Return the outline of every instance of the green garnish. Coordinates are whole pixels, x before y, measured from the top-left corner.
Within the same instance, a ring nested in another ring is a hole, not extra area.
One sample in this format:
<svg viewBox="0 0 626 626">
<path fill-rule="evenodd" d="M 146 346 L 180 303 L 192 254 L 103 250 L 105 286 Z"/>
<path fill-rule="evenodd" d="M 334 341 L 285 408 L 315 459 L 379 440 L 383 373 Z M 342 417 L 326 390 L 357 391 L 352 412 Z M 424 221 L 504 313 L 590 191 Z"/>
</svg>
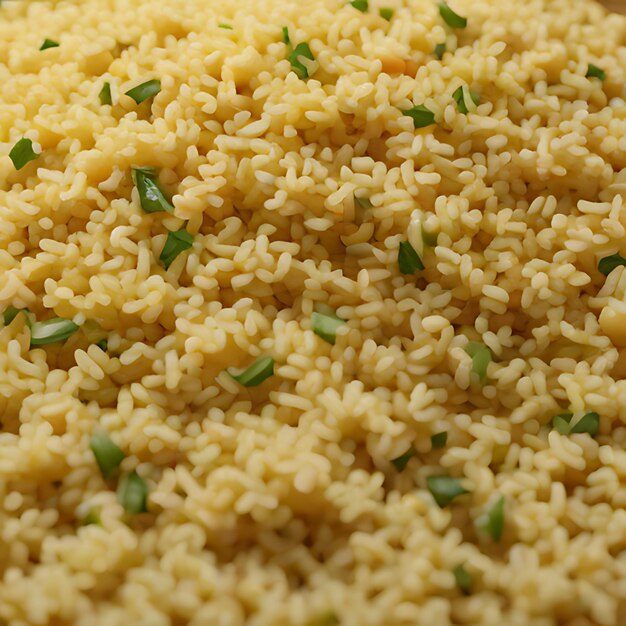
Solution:
<svg viewBox="0 0 626 626">
<path fill-rule="evenodd" d="M 588 412 L 581 417 L 576 423 L 572 425 L 571 421 L 574 415 L 570 412 L 566 412 L 561 414 L 554 416 L 552 420 L 552 424 L 553 428 L 562 435 L 577 434 L 587 433 L 593 437 L 599 432 L 599 424 L 600 418 L 598 412 Z"/>
<path fill-rule="evenodd" d="M 104 434 L 98 434 L 92 436 L 89 444 L 104 479 L 107 480 L 113 477 L 116 473 L 120 464 L 125 457 L 123 451 L 112 441 L 108 435 Z"/>
<path fill-rule="evenodd" d="M 101 341 L 96 342 L 96 344 L 103 352 L 107 352 L 108 348 L 108 341 L 105 339 L 99 340 Z"/>
<path fill-rule="evenodd" d="M 46 38 L 42 44 L 39 49 L 41 51 L 51 48 L 59 47 L 60 45 L 59 43 L 53 40 Z"/>
<path fill-rule="evenodd" d="M 565 412 L 554 416 L 552 420 L 552 427 L 558 432 L 563 435 L 568 435 L 570 431 L 570 422 L 573 416 L 572 412 Z"/>
<path fill-rule="evenodd" d="M 157 171 L 153 168 L 132 168 L 132 176 L 135 186 L 139 193 L 141 205 L 143 209 L 146 213 L 161 212 L 159 211 L 173 212 L 173 207 L 161 188 L 158 179 Z"/>
<path fill-rule="evenodd" d="M 469 111 L 466 104 L 466 96 L 465 92 L 467 88 L 467 90 L 471 99 L 477 107 L 480 102 L 480 98 L 478 94 L 472 90 L 466 87 L 462 86 L 455 90 L 452 97 L 455 101 L 457 105 L 458 110 L 462 113 L 467 114 Z"/>
<path fill-rule="evenodd" d="M 390 8 L 381 8 L 380 10 L 379 8 L 379 13 L 380 17 L 381 17 L 387 21 L 391 21 L 392 18 L 395 12 L 394 9 Z"/>
<path fill-rule="evenodd" d="M 32 146 L 32 141 L 26 137 L 22 137 L 13 147 L 9 153 L 9 156 L 13 163 L 15 169 L 19 171 L 21 169 L 28 163 L 38 158 L 39 154 L 35 153 Z"/>
<path fill-rule="evenodd" d="M 298 59 L 301 57 L 314 61 L 314 57 L 308 43 L 302 42 L 297 45 L 290 53 L 287 57 L 290 62 L 293 70 L 302 80 L 309 78 L 308 68 Z"/>
<path fill-rule="evenodd" d="M 152 79 L 132 88 L 125 93 L 134 100 L 138 104 L 140 104 L 146 100 L 155 96 L 161 91 L 161 82 L 157 79 Z"/>
<path fill-rule="evenodd" d="M 488 366 L 492 359 L 492 355 L 490 349 L 482 343 L 471 341 L 465 346 L 465 351 L 472 359 L 472 371 L 477 374 L 481 382 L 485 381 Z"/>
<path fill-rule="evenodd" d="M 338 328 L 346 323 L 346 321 L 333 314 L 327 314 L 315 312 L 311 316 L 313 329 L 316 334 L 330 344 L 335 346 L 336 338 L 336 332 Z"/>
<path fill-rule="evenodd" d="M 193 235 L 189 234 L 184 228 L 177 231 L 168 231 L 167 239 L 160 255 L 159 259 L 167 270 L 177 256 L 184 251 L 191 248 L 193 244 Z"/>
<path fill-rule="evenodd" d="M 99 94 L 99 100 L 102 105 L 112 105 L 111 87 L 109 82 L 104 82 L 103 86 Z"/>
<path fill-rule="evenodd" d="M 289 27 L 285 26 L 282 29 L 282 42 L 289 46 L 291 45 L 288 28 Z"/>
<path fill-rule="evenodd" d="M 622 257 L 619 253 L 615 253 L 615 254 L 605 257 L 599 261 L 598 266 L 599 271 L 606 276 L 610 274 L 612 270 L 619 266 L 626 266 L 626 258 Z"/>
<path fill-rule="evenodd" d="M 24 313 L 26 320 L 27 325 L 30 327 L 32 326 L 32 320 L 31 318 L 32 314 L 28 308 L 20 309 L 15 308 L 17 307 L 10 306 L 4 311 L 3 316 L 4 325 L 7 326 L 12 322 L 19 313 Z"/>
<path fill-rule="evenodd" d="M 417 105 L 408 110 L 401 110 L 402 115 L 412 117 L 415 129 L 426 127 L 435 123 L 435 114 L 424 105 Z"/>
<path fill-rule="evenodd" d="M 466 570 L 463 564 L 458 564 L 453 570 L 454 577 L 457 585 L 465 595 L 470 595 L 473 582 L 472 575 Z"/>
<path fill-rule="evenodd" d="M 586 77 L 594 77 L 599 79 L 603 82 L 606 78 L 606 72 L 597 66 L 589 62 Z"/>
<path fill-rule="evenodd" d="M 274 374 L 274 361 L 272 357 L 263 357 L 258 360 L 240 374 L 234 374 L 230 371 L 228 371 L 231 377 L 245 387 L 253 387 L 259 385 Z"/>
<path fill-rule="evenodd" d="M 408 241 L 400 242 L 398 254 L 398 264 L 400 272 L 406 275 L 413 274 L 418 270 L 424 270 L 423 262 L 413 247 Z"/>
<path fill-rule="evenodd" d="M 495 503 L 491 507 L 484 517 L 483 520 L 478 523 L 479 528 L 491 537 L 495 541 L 500 541 L 504 527 L 504 505 L 505 501 L 504 496 L 501 495 Z"/>
<path fill-rule="evenodd" d="M 467 26 L 467 19 L 461 16 L 456 13 L 450 8 L 446 2 L 439 2 L 439 11 L 441 16 L 446 24 L 452 28 L 463 29 Z"/>
<path fill-rule="evenodd" d="M 444 57 L 443 56 L 447 50 L 447 48 L 446 43 L 440 43 L 435 46 L 434 51 L 435 56 L 440 60 Z"/>
<path fill-rule="evenodd" d="M 423 242 L 426 246 L 435 247 L 437 244 L 438 236 L 438 232 L 430 233 L 425 230 L 422 223 L 421 232 Z"/>
<path fill-rule="evenodd" d="M 102 525 L 99 508 L 93 508 L 81 519 L 79 523 L 81 526 L 94 525 Z"/>
<path fill-rule="evenodd" d="M 369 198 L 365 196 L 359 197 L 358 198 L 355 194 L 354 198 L 356 205 L 360 208 L 365 210 L 373 208 L 373 205 Z"/>
<path fill-rule="evenodd" d="M 431 436 L 431 445 L 433 449 L 445 447 L 447 443 L 448 435 L 447 431 L 442 431 L 442 432 L 435 434 Z"/>
<path fill-rule="evenodd" d="M 352 2 L 350 2 L 351 6 L 358 10 L 362 12 L 367 12 L 369 7 L 368 0 L 352 0 Z"/>
<path fill-rule="evenodd" d="M 220 23 L 219 25 L 218 23 L 218 27 L 224 29 L 233 30 L 233 27 L 230 25 L 224 23 Z"/>
<path fill-rule="evenodd" d="M 395 468 L 398 472 L 402 472 L 407 466 L 410 459 L 415 455 L 415 451 L 412 445 L 406 452 L 391 461 Z"/>
<path fill-rule="evenodd" d="M 120 482 L 117 491 L 118 500 L 129 514 L 135 514 L 147 512 L 147 505 L 148 487 L 145 481 L 138 475 L 136 471 L 133 471 L 124 477 Z"/>
<path fill-rule="evenodd" d="M 444 508 L 451 503 L 453 499 L 460 495 L 469 493 L 469 491 L 463 488 L 459 480 L 450 476 L 442 475 L 437 476 L 431 476 L 427 478 L 427 487 L 440 508 Z"/>
<path fill-rule="evenodd" d="M 45 321 L 33 323 L 31 329 L 31 346 L 45 345 L 58 342 L 62 342 L 66 340 L 78 330 L 79 326 L 72 321 L 64 318 L 57 317 Z"/>
</svg>

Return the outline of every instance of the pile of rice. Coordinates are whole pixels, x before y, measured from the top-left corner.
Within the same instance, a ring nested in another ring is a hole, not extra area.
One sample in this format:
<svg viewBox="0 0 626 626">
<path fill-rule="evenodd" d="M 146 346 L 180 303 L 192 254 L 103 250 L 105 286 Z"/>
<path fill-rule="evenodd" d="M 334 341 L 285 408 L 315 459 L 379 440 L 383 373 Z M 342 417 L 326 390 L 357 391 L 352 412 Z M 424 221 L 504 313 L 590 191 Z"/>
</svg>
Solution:
<svg viewBox="0 0 626 626">
<path fill-rule="evenodd" d="M 32 348 L 25 314 L 0 327 L 0 625 L 107 626 L 277 626 L 615 625 L 626 623 L 626 270 L 619 265 L 607 277 L 597 269 L 600 259 L 626 250 L 626 20 L 586 0 L 450 0 L 450 7 L 468 19 L 467 29 L 449 28 L 432 0 L 371 0 L 365 12 L 341 0 L 62 0 L 3 2 L 0 13 L 0 310 L 29 307 L 38 320 L 64 316 L 82 327 L 66 341 Z M 116 498 L 116 480 L 104 480 L 89 444 L 96 432 L 105 432 L 124 451 L 121 474 L 136 470 L 149 488 L 148 512 L 130 516 Z M 134 166 L 155 166 L 175 208 L 173 213 L 144 213 L 130 174 Z M 269 355 L 275 359 L 275 374 L 257 387 L 243 387 L 226 372 Z M 562 412 L 599 414 L 599 433 L 561 434 L 551 423 Z M 158 260 L 167 232 L 185 227 L 194 237 L 193 248 L 180 254 L 166 272 Z M 435 473 L 456 477 L 468 492 L 440 509 L 426 485 Z M 344 320 L 333 345 L 314 333 L 310 315 L 325 305 Z M 309 43 L 308 81 L 293 72 L 281 29 L 286 25 L 292 43 Z M 479 529 L 481 520 L 503 496 L 505 528 L 499 541 Z M 22 136 L 31 139 L 38 158 L 17 171 L 8 154 Z M 132 87 L 155 77 L 162 82 L 160 94 L 140 106 L 124 93 Z M 398 250 L 408 240 L 426 268 L 411 275 L 399 272 Z M 467 341 L 486 345 L 492 356 L 483 382 L 474 372 Z M 418 129 L 402 111 L 422 104 L 435 114 L 435 123 Z M 481 98 L 463 114 L 451 94 L 466 84 Z M 453 572 L 461 564 L 472 582 L 464 594 Z M 113 106 L 99 104 L 103 80 L 111 84 Z M 416 451 L 402 472 L 391 462 L 412 448 Z M 590 62 L 606 72 L 605 80 L 585 76 Z M 430 436 L 446 431 L 447 444 L 435 449 Z M 447 52 L 440 61 L 432 50 L 445 41 Z M 84 525 L 84 517 L 96 510 L 99 523 Z M 396 10 L 388 22 L 379 15 L 380 7 Z M 60 46 L 39 51 L 46 37 Z"/>
</svg>

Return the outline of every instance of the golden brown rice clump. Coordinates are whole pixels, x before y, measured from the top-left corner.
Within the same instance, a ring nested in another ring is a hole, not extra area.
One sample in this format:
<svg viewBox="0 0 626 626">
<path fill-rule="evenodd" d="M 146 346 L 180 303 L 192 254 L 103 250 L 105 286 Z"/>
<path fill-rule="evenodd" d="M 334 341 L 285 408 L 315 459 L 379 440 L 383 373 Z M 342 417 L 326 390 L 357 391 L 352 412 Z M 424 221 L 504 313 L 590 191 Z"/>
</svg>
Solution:
<svg viewBox="0 0 626 626">
<path fill-rule="evenodd" d="M 198 0 L 5 1 L 0 8 L 0 315 L 0 476 L 0 625 L 5 626 L 624 626 L 626 620 L 626 270 L 616 253 L 626 256 L 626 20 L 587 0 L 449 0 L 453 15 L 430 0 Z M 269 369 L 242 386 L 226 369 L 247 367 L 263 356 Z M 162 251 L 169 232 L 185 229 L 191 247 L 173 241 L 177 256 L 166 263 Z M 162 84 L 141 104 L 124 93 L 151 79 Z M 143 185 L 151 185 L 158 206 L 174 210 L 148 213 Z M 42 322 L 56 316 L 69 332 L 66 342 Z M 91 448 L 109 445 L 103 474 Z M 15 144 L 31 161 L 17 171 Z"/>
</svg>

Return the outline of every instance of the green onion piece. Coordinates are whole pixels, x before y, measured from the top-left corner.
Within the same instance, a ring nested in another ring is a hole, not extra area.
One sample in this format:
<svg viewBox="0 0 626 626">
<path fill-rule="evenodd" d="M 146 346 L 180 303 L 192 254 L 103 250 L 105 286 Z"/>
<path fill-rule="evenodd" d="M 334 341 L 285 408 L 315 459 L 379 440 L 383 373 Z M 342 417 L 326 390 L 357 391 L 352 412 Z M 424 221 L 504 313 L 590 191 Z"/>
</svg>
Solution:
<svg viewBox="0 0 626 626">
<path fill-rule="evenodd" d="M 107 352 L 108 348 L 108 341 L 105 339 L 99 340 L 101 341 L 96 342 L 96 344 L 103 352 Z"/>
<path fill-rule="evenodd" d="M 465 595 L 470 595 L 473 582 L 472 575 L 466 570 L 463 564 L 459 564 L 454 568 L 453 572 L 455 579 L 457 585 Z"/>
<path fill-rule="evenodd" d="M 458 110 L 462 113 L 467 114 L 469 111 L 466 104 L 465 97 L 465 88 L 462 86 L 455 90 L 452 97 L 455 101 L 457 105 Z M 476 106 L 480 103 L 480 99 L 479 95 L 475 92 L 468 89 L 471 100 L 472 100 Z"/>
<path fill-rule="evenodd" d="M 117 489 L 117 495 L 118 499 L 128 514 L 135 514 L 147 512 L 147 505 L 148 487 L 145 481 L 134 471 L 122 478 Z"/>
<path fill-rule="evenodd" d="M 453 499 L 460 495 L 469 493 L 469 491 L 463 488 L 459 480 L 450 476 L 442 475 L 437 476 L 431 476 L 427 478 L 427 487 L 440 508 L 444 508 L 451 503 Z"/>
<path fill-rule="evenodd" d="M 314 57 L 308 43 L 303 42 L 298 44 L 291 52 L 288 56 L 288 59 L 291 64 L 293 71 L 297 74 L 299 78 L 304 80 L 309 77 L 308 68 L 299 60 L 300 56 L 314 61 Z"/>
<path fill-rule="evenodd" d="M 93 507 L 79 522 L 81 526 L 94 525 L 102 525 L 99 509 Z"/>
<path fill-rule="evenodd" d="M 492 355 L 490 349 L 482 343 L 473 341 L 466 344 L 465 351 L 472 359 L 472 371 L 477 374 L 481 382 L 484 382 L 487 372 L 487 368 L 492 359 Z"/>
<path fill-rule="evenodd" d="M 619 253 L 615 253 L 615 254 L 605 257 L 599 261 L 598 266 L 599 271 L 606 276 L 610 274 L 612 270 L 619 266 L 626 266 L 626 258 L 622 257 Z"/>
<path fill-rule="evenodd" d="M 173 212 L 173 207 L 161 188 L 158 181 L 158 177 L 155 169 L 151 168 L 134 168 L 132 171 L 132 177 L 139 194 L 142 208 L 147 213 L 151 213 L 163 211 L 169 212 Z"/>
<path fill-rule="evenodd" d="M 21 309 L 11 306 L 4 311 L 3 316 L 4 325 L 7 326 L 12 322 L 19 313 L 24 313 L 26 320 L 27 325 L 32 328 L 33 316 L 31 312 L 28 308 Z"/>
<path fill-rule="evenodd" d="M 336 330 L 347 322 L 335 315 L 329 315 L 317 312 L 314 312 L 311 318 L 314 332 L 320 337 L 330 344 L 335 346 L 336 338 Z"/>
<path fill-rule="evenodd" d="M 184 251 L 191 248 L 193 244 L 193 235 L 189 234 L 184 228 L 177 231 L 168 231 L 167 239 L 159 258 L 165 269 L 169 268 L 171 264 L 178 255 Z"/>
<path fill-rule="evenodd" d="M 230 25 L 224 23 L 220 23 L 219 25 L 218 23 L 218 27 L 224 29 L 233 30 L 233 27 Z"/>
<path fill-rule="evenodd" d="M 606 78 L 606 72 L 597 66 L 593 64 L 589 63 L 587 72 L 585 77 L 594 77 L 599 79 L 603 82 Z"/>
<path fill-rule="evenodd" d="M 434 50 L 434 54 L 440 61 L 443 57 L 443 56 L 447 50 L 447 48 L 446 43 L 440 43 L 435 46 Z"/>
<path fill-rule="evenodd" d="M 593 437 L 598 433 L 600 416 L 595 412 L 588 412 L 579 419 L 571 428 L 570 433 L 572 434 L 587 433 Z"/>
<path fill-rule="evenodd" d="M 410 459 L 415 455 L 415 449 L 411 446 L 406 452 L 391 461 L 395 468 L 398 472 L 402 472 L 407 466 Z"/>
<path fill-rule="evenodd" d="M 111 87 L 109 82 L 104 82 L 103 86 L 99 94 L 99 100 L 102 105 L 112 105 Z"/>
<path fill-rule="evenodd" d="M 424 105 L 418 105 L 409 109 L 401 111 L 404 116 L 412 117 L 415 129 L 426 127 L 435 123 L 435 114 Z"/>
<path fill-rule="evenodd" d="M 406 275 L 413 274 L 418 270 L 424 270 L 423 262 L 411 244 L 407 241 L 404 241 L 399 244 L 398 261 L 399 269 L 401 273 Z"/>
<path fill-rule="evenodd" d="M 573 414 L 569 412 L 566 412 L 561 414 L 554 416 L 552 420 L 552 425 L 554 429 L 558 432 L 563 435 L 568 435 L 570 432 L 570 422 L 573 416 Z"/>
<path fill-rule="evenodd" d="M 38 158 L 39 154 L 35 153 L 32 146 L 32 141 L 26 137 L 22 137 L 13 147 L 9 153 L 9 156 L 16 170 L 20 170 L 28 163 Z"/>
<path fill-rule="evenodd" d="M 274 361 L 272 357 L 264 357 L 259 359 L 244 371 L 239 374 L 234 374 L 229 371 L 230 376 L 245 387 L 253 387 L 259 385 L 274 374 Z"/>
<path fill-rule="evenodd" d="M 46 38 L 42 44 L 39 49 L 41 51 L 51 48 L 59 47 L 60 45 L 59 43 L 53 40 Z"/>
<path fill-rule="evenodd" d="M 125 456 L 122 450 L 112 441 L 108 435 L 104 434 L 98 434 L 91 437 L 90 442 L 90 447 L 93 453 L 102 475 L 105 480 L 112 478 L 116 473 Z"/>
<path fill-rule="evenodd" d="M 362 12 L 367 12 L 369 7 L 368 0 L 352 0 L 352 2 L 350 2 L 351 6 L 358 10 Z"/>
<path fill-rule="evenodd" d="M 365 196 L 359 197 L 358 198 L 355 194 L 354 198 L 356 205 L 360 208 L 364 210 L 365 210 L 373 208 L 373 205 L 369 198 Z"/>
<path fill-rule="evenodd" d="M 500 541 L 504 527 L 504 505 L 505 501 L 504 496 L 501 495 L 495 503 L 491 507 L 479 524 L 479 528 L 491 537 L 495 541 Z"/>
<path fill-rule="evenodd" d="M 461 16 L 456 13 L 450 8 L 446 2 L 440 2 L 439 5 L 439 11 L 441 16 L 446 24 L 452 28 L 464 29 L 467 25 L 467 19 Z"/>
<path fill-rule="evenodd" d="M 45 321 L 33 323 L 31 330 L 31 346 L 45 345 L 58 342 L 62 342 L 66 340 L 78 330 L 79 326 L 72 321 L 63 318 L 57 317 Z"/>
<path fill-rule="evenodd" d="M 155 96 L 161 91 L 161 82 L 157 79 L 152 79 L 132 88 L 125 93 L 129 96 L 138 104 L 140 104 L 146 100 Z"/>
<path fill-rule="evenodd" d="M 433 449 L 445 447 L 447 443 L 448 435 L 447 431 L 442 431 L 442 432 L 435 434 L 431 436 L 431 445 Z"/>
<path fill-rule="evenodd" d="M 387 21 L 391 21 L 392 18 L 395 12 L 394 9 L 390 8 L 381 8 L 380 10 L 379 8 L 379 13 L 380 17 L 381 17 Z"/>
<path fill-rule="evenodd" d="M 285 26 L 282 29 L 282 42 L 289 46 L 291 45 L 288 28 L 289 27 Z"/>
<path fill-rule="evenodd" d="M 431 247 L 436 247 L 438 238 L 438 233 L 434 232 L 435 233 L 430 233 L 426 231 L 422 223 L 421 231 L 422 239 L 424 244 Z"/>
</svg>

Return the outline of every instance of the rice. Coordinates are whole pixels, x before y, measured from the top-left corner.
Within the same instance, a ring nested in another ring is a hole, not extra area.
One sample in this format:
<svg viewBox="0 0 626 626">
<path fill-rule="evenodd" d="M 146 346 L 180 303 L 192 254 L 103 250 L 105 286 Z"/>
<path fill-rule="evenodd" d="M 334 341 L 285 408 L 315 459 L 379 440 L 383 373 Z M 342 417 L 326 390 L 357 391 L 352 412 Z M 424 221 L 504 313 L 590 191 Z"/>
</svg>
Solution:
<svg viewBox="0 0 626 626">
<path fill-rule="evenodd" d="M 467 19 L 467 28 L 449 27 L 432 0 L 343 1 L 239 0 L 230 3 L 195 0 L 51 0 L 1 3 L 0 17 L 0 312 L 29 308 L 0 327 L 0 624 L 101 626 L 412 626 L 419 625 L 616 626 L 626 623 L 626 270 L 620 263 L 603 273 L 598 264 L 618 251 L 626 256 L 626 20 L 587 0 L 450 0 L 451 9 Z M 130 175 L 136 167 L 149 167 L 172 212 L 146 213 L 140 186 Z M 108 479 L 93 448 L 95 435 L 108 437 L 123 453 Z M 31 346 L 31 333 L 52 332 L 51 317 L 81 326 L 66 339 Z M 441 508 L 431 488 L 434 476 L 444 476 L 460 494 Z M 124 491 L 134 479 L 147 490 L 147 503 L 133 515 Z M 191 234 L 189 246 L 164 262 L 170 231 Z M 161 91 L 139 104 L 124 93 L 155 78 Z M 11 151 L 23 137 L 31 141 L 32 161 L 17 171 Z M 435 122 L 419 128 L 404 111 L 422 104 Z M 272 356 L 272 370 L 255 377 L 246 368 Z M 422 262 L 402 271 L 400 249 Z M 308 44 L 311 55 L 288 56 L 300 44 Z M 109 83 L 112 104 L 101 103 L 103 84 Z M 315 318 L 335 329 L 324 336 Z M 45 38 L 60 44 L 40 51 Z"/>
</svg>

